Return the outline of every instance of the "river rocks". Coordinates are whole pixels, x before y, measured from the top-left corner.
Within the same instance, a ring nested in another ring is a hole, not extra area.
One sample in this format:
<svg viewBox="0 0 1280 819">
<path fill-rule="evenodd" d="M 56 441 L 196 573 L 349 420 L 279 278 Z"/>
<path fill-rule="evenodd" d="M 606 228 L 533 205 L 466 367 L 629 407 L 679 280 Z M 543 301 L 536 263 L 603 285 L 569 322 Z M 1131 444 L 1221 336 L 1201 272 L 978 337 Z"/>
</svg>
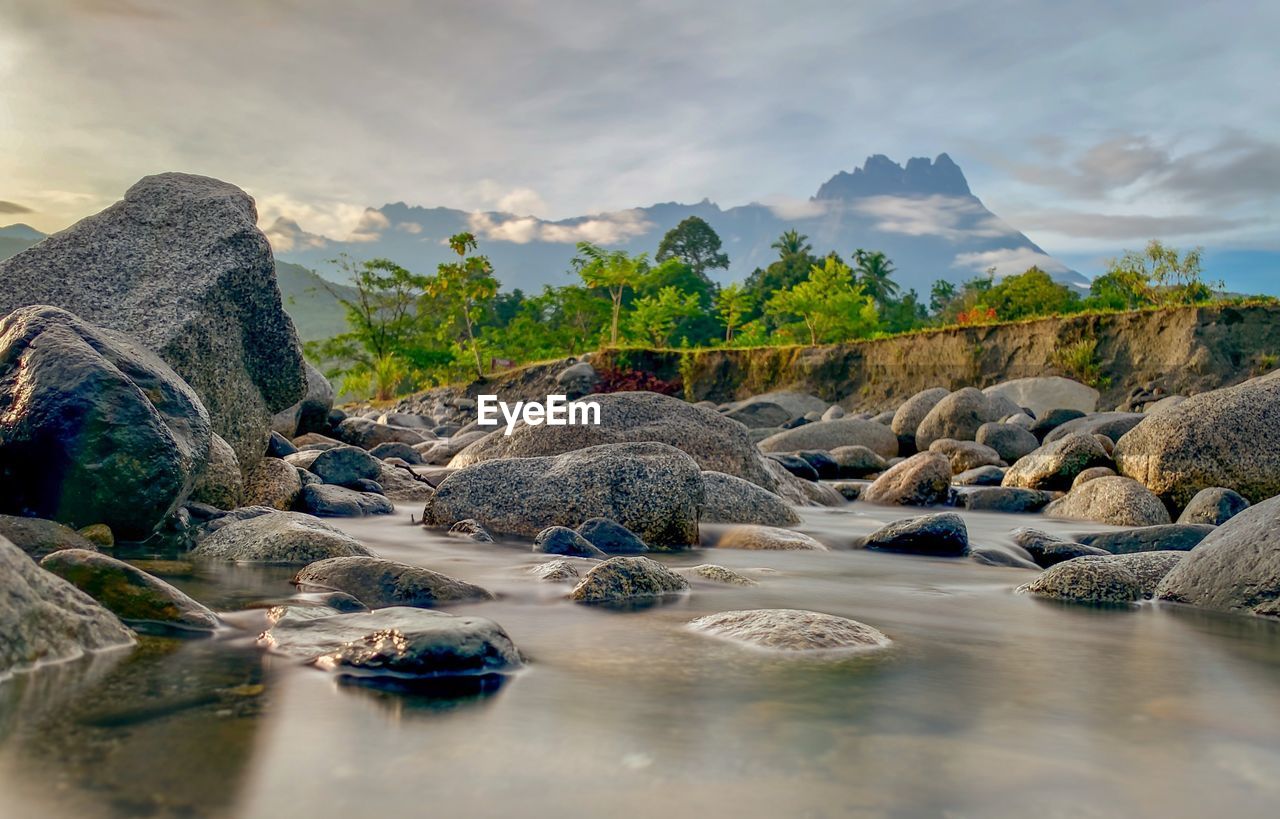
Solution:
<svg viewBox="0 0 1280 819">
<path fill-rule="evenodd" d="M 190 495 L 190 501 L 207 504 L 222 510 L 233 509 L 243 501 L 244 486 L 242 473 L 234 451 L 219 435 L 213 434 L 208 459 L 203 471 L 197 479 Z"/>
<path fill-rule="evenodd" d="M 532 536 L 549 525 L 575 526 L 595 516 L 612 519 L 641 537 L 650 548 L 676 548 L 697 542 L 699 508 L 704 504 L 704 481 L 696 462 L 680 450 L 662 443 L 625 443 L 596 446 L 547 457 L 528 457 L 481 461 L 451 474 L 440 484 L 424 510 L 424 523 L 446 526 L 465 518 L 474 518 L 495 532 Z"/>
<path fill-rule="evenodd" d="M 1118 476 L 1098 478 L 1073 489 L 1066 495 L 1045 507 L 1045 514 L 1051 517 L 1079 520 L 1088 520 L 1120 526 L 1146 526 L 1170 523 L 1169 513 L 1159 498 L 1133 479 Z"/>
<path fill-rule="evenodd" d="M 1040 568 L 1023 549 L 1016 547 L 1012 550 L 1007 548 L 971 546 L 970 557 L 975 563 L 982 565 L 1006 568 L 1014 568 L 1040 570 Z"/>
<path fill-rule="evenodd" d="M 754 484 L 734 476 L 713 472 L 702 472 L 705 500 L 701 515 L 702 522 L 721 523 L 744 523 L 774 526 L 783 526 L 799 523 L 800 519 L 793 509 L 780 497 Z"/>
<path fill-rule="evenodd" d="M 1107 556 L 1111 553 L 1101 548 L 1063 539 L 1034 528 L 1018 528 L 1011 533 L 1014 543 L 1027 551 L 1039 566 L 1047 568 L 1065 561 L 1084 556 Z"/>
<path fill-rule="evenodd" d="M 795 419 L 803 417 L 810 413 L 822 414 L 828 406 L 829 402 L 810 394 L 785 390 L 761 394 L 731 405 L 731 410 L 739 408 L 749 402 L 766 402 L 775 404 L 781 407 L 788 413 L 790 418 Z"/>
<path fill-rule="evenodd" d="M 273 416 L 271 424 L 272 430 L 288 439 L 298 435 L 313 432 L 327 432 L 329 428 L 328 415 L 332 409 L 335 396 L 333 388 L 327 378 L 314 366 L 308 362 L 303 362 L 306 381 L 306 391 L 302 400 Z"/>
<path fill-rule="evenodd" d="M 464 519 L 452 525 L 447 532 L 449 536 L 481 543 L 493 543 L 494 539 L 481 523 L 473 519 Z"/>
<path fill-rule="evenodd" d="M 1219 487 L 1209 487 L 1198 492 L 1183 510 L 1177 523 L 1220 525 L 1249 507 L 1249 501 L 1230 489 Z"/>
<path fill-rule="evenodd" d="M 335 429 L 335 433 L 339 439 L 345 443 L 365 450 L 369 450 L 386 443 L 420 444 L 435 437 L 429 430 L 417 430 L 381 424 L 370 419 L 355 417 L 349 417 L 341 422 Z"/>
<path fill-rule="evenodd" d="M 1161 582 L 1156 595 L 1161 599 L 1191 604 L 1215 610 L 1280 617 L 1280 496 L 1255 504 L 1220 526 L 1187 555 Z M 1195 396 L 1165 414 L 1176 412 L 1199 396 Z"/>
<path fill-rule="evenodd" d="M 1076 540 L 1081 543 L 1099 548 L 1113 554 L 1125 554 L 1155 551 L 1189 551 L 1195 547 L 1216 528 L 1205 524 L 1165 524 L 1141 527 L 1119 531 L 1077 535 Z"/>
<path fill-rule="evenodd" d="M 1018 406 L 1028 408 L 1039 418 L 1058 408 L 1072 409 L 1086 414 L 1095 412 L 1100 395 L 1096 389 L 1071 379 L 1055 376 L 1014 379 L 983 389 L 984 394 L 1002 396 Z"/>
<path fill-rule="evenodd" d="M 804 481 L 815 482 L 820 479 L 818 472 L 808 461 L 793 453 L 774 453 L 767 456 L 769 461 L 776 463 L 792 475 Z"/>
<path fill-rule="evenodd" d="M 725 417 L 739 422 L 751 429 L 780 427 L 791 419 L 791 414 L 785 409 L 774 403 L 766 401 L 749 400 L 740 404 L 733 409 L 725 413 Z"/>
<path fill-rule="evenodd" d="M 542 580 L 550 582 L 563 582 L 571 580 L 576 581 L 579 577 L 579 573 L 572 563 L 566 560 L 560 559 L 545 562 L 529 568 L 529 573 Z"/>
<path fill-rule="evenodd" d="M 40 566 L 74 585 L 136 629 L 181 634 L 196 632 L 205 633 L 214 631 L 220 623 L 212 611 L 169 584 L 127 563 L 94 551 L 70 549 L 50 554 L 41 561 Z"/>
<path fill-rule="evenodd" d="M 419 503 L 427 501 L 435 491 L 426 478 L 418 475 L 409 468 L 397 466 L 385 461 L 380 466 L 380 473 L 374 482 L 382 488 L 382 493 L 387 498 L 398 503 Z"/>
<path fill-rule="evenodd" d="M 131 645 L 134 641 L 133 635 L 116 616 L 70 583 L 42 569 L 21 550 L 0 535 L 0 677 L 38 664 L 76 658 L 87 652 Z"/>
<path fill-rule="evenodd" d="M 291 512 L 271 512 L 247 519 L 230 522 L 203 539 L 191 553 L 195 558 L 243 563 L 260 563 L 290 565 L 304 565 L 320 560 L 337 557 L 372 556 L 372 552 L 352 537 L 310 515 Z"/>
<path fill-rule="evenodd" d="M 847 413 L 844 408 L 837 404 L 831 406 L 825 411 L 822 414 L 820 420 L 827 421 L 845 417 Z"/>
<path fill-rule="evenodd" d="M 282 308 L 269 242 L 256 225 L 257 215 L 253 200 L 239 188 L 214 179 L 186 174 L 167 173 L 143 178 L 127 191 L 123 200 L 0 264 L 0 315 L 23 305 L 42 304 L 58 306 L 102 327 L 128 334 L 159 355 L 194 391 L 209 414 L 214 430 L 231 445 L 242 468 L 251 467 L 264 452 L 272 415 L 301 399 L 307 389 L 302 356 L 292 323 Z"/>
<path fill-rule="evenodd" d="M 1027 513 L 1040 511 L 1054 499 L 1053 493 L 1044 491 L 1012 487 L 990 486 L 977 488 L 958 493 L 957 503 L 967 509 L 974 511 L 995 511 L 1009 513 Z"/>
<path fill-rule="evenodd" d="M 1119 472 L 1139 480 L 1175 508 L 1185 507 L 1202 488 L 1228 487 L 1254 503 L 1280 494 L 1280 371 L 1231 387 L 1199 394 L 1166 411 L 1148 417 L 1118 441 L 1115 454 Z"/>
<path fill-rule="evenodd" d="M 887 460 L 867 447 L 858 445 L 837 447 L 829 452 L 831 457 L 835 460 L 839 477 L 860 478 L 881 472 L 888 468 Z"/>
<path fill-rule="evenodd" d="M 1005 468 L 993 466 L 983 466 L 957 474 L 952 479 L 952 483 L 958 486 L 997 487 L 1001 485 L 1006 472 Z"/>
<path fill-rule="evenodd" d="M 424 465 L 425 461 L 421 453 L 410 445 L 400 442 L 388 442 L 372 448 L 369 453 L 372 457 L 382 460 L 397 458 L 409 465 Z"/>
<path fill-rule="evenodd" d="M 377 458 L 364 450 L 353 446 L 341 446 L 321 451 L 308 451 L 300 452 L 285 459 L 287 463 L 299 468 L 306 469 L 319 477 L 325 483 L 340 486 L 352 485 L 361 479 L 375 480 L 381 475 L 382 467 Z"/>
<path fill-rule="evenodd" d="M 303 487 L 299 503 L 300 507 L 311 514 L 323 517 L 357 517 L 369 515 L 389 514 L 394 512 L 394 504 L 383 495 L 371 492 L 364 492 L 327 484 L 314 484 Z"/>
<path fill-rule="evenodd" d="M 934 441 L 929 447 L 929 452 L 937 452 L 949 458 L 953 474 L 959 474 L 983 466 L 1002 466 L 1003 462 L 999 455 L 994 449 L 972 441 L 959 441 L 948 438 L 942 438 Z"/>
<path fill-rule="evenodd" d="M 4 427 L 0 442 L 0 512 L 51 518 L 75 527 L 104 522 L 123 539 L 143 540 L 184 501 L 208 460 L 211 443 L 209 417 L 191 389 L 157 356 L 119 333 L 94 327 L 63 310 L 39 306 L 19 309 L 0 320 L 0 416 Z M 22 281 L 8 282 L 0 291 L 0 301 L 25 287 Z"/>
<path fill-rule="evenodd" d="M 493 595 L 481 587 L 420 567 L 372 557 L 338 557 L 311 563 L 298 573 L 294 581 L 302 590 L 343 591 L 370 608 L 409 606 L 426 608 L 453 603 L 492 599 Z"/>
<path fill-rule="evenodd" d="M 575 587 L 569 595 L 569 599 L 582 603 L 620 603 L 649 600 L 688 590 L 689 584 L 684 578 L 657 561 L 642 556 L 613 557 L 593 567 Z"/>
<path fill-rule="evenodd" d="M 1090 435 L 1081 433 L 1068 436 L 1054 442 L 1046 444 L 1016 462 L 1005 474 L 1003 485 L 1033 489 L 1056 490 L 1066 490 L 1070 487 L 1076 475 L 1088 468 L 1108 465 L 1110 460 L 1101 445 Z"/>
<path fill-rule="evenodd" d="M 686 570 L 689 574 L 701 580 L 725 585 L 744 586 L 757 586 L 757 582 L 745 576 L 719 565 L 713 564 L 702 564 Z"/>
<path fill-rule="evenodd" d="M 868 536 L 863 544 L 865 549 L 942 557 L 964 556 L 969 550 L 967 529 L 962 518 L 956 513 L 940 513 L 896 521 L 885 526 Z"/>
<path fill-rule="evenodd" d="M 1142 597 L 1150 599 L 1154 596 L 1160 583 L 1185 557 L 1187 553 L 1180 551 L 1146 551 L 1114 556 L 1111 560 L 1129 569 L 1137 577 Z"/>
<path fill-rule="evenodd" d="M 1113 443 L 1144 419 L 1144 415 L 1137 413 L 1115 412 L 1106 412 L 1086 416 L 1067 421 L 1057 426 L 1044 437 L 1046 443 L 1058 440 L 1068 435 L 1080 433 L 1103 436 Z"/>
<path fill-rule="evenodd" d="M 795 453 L 799 457 L 808 463 L 818 475 L 819 480 L 826 479 L 833 479 L 839 477 L 839 468 L 833 457 L 827 452 L 823 450 L 802 450 Z"/>
<path fill-rule="evenodd" d="M 696 619 L 688 625 L 693 631 L 748 646 L 785 652 L 804 652 L 861 651 L 884 648 L 891 644 L 891 640 L 880 631 L 857 621 L 811 611 L 783 609 L 762 609 L 724 612 Z"/>
<path fill-rule="evenodd" d="M 998 404 L 980 391 L 970 387 L 951 393 L 939 401 L 920 422 L 916 432 L 916 447 L 924 451 L 936 440 L 944 438 L 971 441 L 975 439 L 977 431 L 984 423 L 996 421 L 1005 415 L 1002 410 L 1006 408 L 1003 400 Z"/>
<path fill-rule="evenodd" d="M 1111 557 L 1084 556 L 1056 564 L 1029 583 L 1019 588 L 1018 592 L 1067 602 L 1100 605 L 1128 605 L 1143 598 L 1142 582 L 1132 569 Z"/>
<path fill-rule="evenodd" d="M 778 433 L 760 442 L 760 450 L 766 453 L 806 450 L 830 450 L 845 446 L 864 446 L 886 459 L 898 454 L 897 438 L 889 428 L 869 420 L 847 417 L 828 421 L 818 421 Z"/>
<path fill-rule="evenodd" d="M 941 505 L 947 503 L 950 497 L 951 467 L 949 460 L 943 455 L 933 452 L 924 452 L 913 456 L 891 467 L 871 484 L 862 494 L 862 499 L 870 503 L 885 505 L 911 505 L 920 506 Z"/>
<path fill-rule="evenodd" d="M 1076 475 L 1071 484 L 1071 489 L 1074 489 L 1092 480 L 1099 478 L 1116 476 L 1115 471 L 1108 467 L 1100 466 L 1086 469 Z"/>
<path fill-rule="evenodd" d="M 1070 422 L 1085 418 L 1085 414 L 1078 410 L 1073 409 L 1058 408 L 1049 411 L 1043 415 L 1037 417 L 1030 430 L 1038 439 L 1045 440 L 1050 433 Z"/>
<path fill-rule="evenodd" d="M 611 520 L 604 518 L 592 518 L 582 523 L 576 531 L 594 547 L 607 554 L 636 554 L 648 552 L 648 546 L 631 531 Z"/>
<path fill-rule="evenodd" d="M 718 548 L 748 550 L 797 551 L 827 551 L 827 547 L 811 537 L 800 532 L 768 526 L 750 525 L 733 526 L 724 533 L 716 544 Z"/>
<path fill-rule="evenodd" d="M 977 443 L 989 447 L 997 453 L 1000 459 L 1009 463 L 1013 463 L 1038 448 L 1041 442 L 1028 429 L 1009 423 L 988 422 L 978 428 L 975 439 Z"/>
<path fill-rule="evenodd" d="M 599 382 L 599 376 L 595 369 L 589 362 L 580 361 L 572 364 L 559 372 L 556 376 L 557 387 L 562 394 L 566 395 L 568 399 L 573 400 L 594 392 Z"/>
<path fill-rule="evenodd" d="M 950 395 L 950 391 L 944 388 L 933 388 L 918 392 L 901 405 L 895 412 L 890 427 L 898 439 L 900 452 L 905 455 L 917 452 L 916 432 L 922 421 L 942 399 Z"/>
<path fill-rule="evenodd" d="M 69 549 L 96 550 L 97 545 L 76 531 L 53 521 L 35 518 L 0 515 L 0 539 L 6 539 L 34 559 L 38 560 L 46 555 L 60 550 Z"/>
<path fill-rule="evenodd" d="M 294 506 L 302 490 L 302 484 L 297 468 L 277 458 L 267 457 L 262 459 L 250 469 L 245 477 L 244 500 L 247 505 L 256 506 L 265 506 L 280 510 L 288 510 Z"/>
<path fill-rule="evenodd" d="M 606 558 L 605 552 L 599 549 L 584 537 L 573 530 L 563 526 L 552 526 L 541 531 L 535 538 L 533 546 L 534 552 L 586 558 Z"/>
</svg>

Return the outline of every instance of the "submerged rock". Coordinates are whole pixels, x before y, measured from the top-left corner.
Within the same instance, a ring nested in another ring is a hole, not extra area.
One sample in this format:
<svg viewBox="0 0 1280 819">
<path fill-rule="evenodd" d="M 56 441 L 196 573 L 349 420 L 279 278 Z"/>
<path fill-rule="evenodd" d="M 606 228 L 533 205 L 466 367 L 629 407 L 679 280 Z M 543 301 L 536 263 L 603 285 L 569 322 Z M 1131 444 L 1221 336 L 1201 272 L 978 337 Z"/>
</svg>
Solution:
<svg viewBox="0 0 1280 819">
<path fill-rule="evenodd" d="M 762 609 L 724 612 L 699 618 L 689 623 L 689 628 L 700 633 L 755 647 L 790 652 L 852 651 L 884 648 L 891 644 L 891 640 L 877 629 L 856 621 L 816 612 L 786 609 Z"/>
<path fill-rule="evenodd" d="M 450 536 L 482 543 L 493 543 L 494 539 L 481 523 L 473 519 L 464 519 L 452 525 L 446 533 Z"/>
<path fill-rule="evenodd" d="M 963 556 L 969 552 L 967 528 L 962 518 L 957 513 L 939 513 L 896 521 L 885 526 L 868 536 L 863 544 L 864 548 L 875 550 L 944 557 Z"/>
<path fill-rule="evenodd" d="M 543 553 L 577 557 L 604 558 L 605 554 L 584 537 L 573 530 L 562 526 L 551 526 L 538 533 L 534 540 L 533 551 Z"/>
<path fill-rule="evenodd" d="M 595 566 L 586 574 L 568 596 L 572 601 L 584 603 L 619 603 L 656 598 L 688 590 L 689 584 L 684 578 L 657 561 L 640 556 L 611 558 Z"/>
<path fill-rule="evenodd" d="M 1102 605 L 1125 605 L 1143 599 L 1143 588 L 1140 579 L 1131 568 L 1111 557 L 1083 556 L 1056 564 L 1029 583 L 1019 588 L 1018 592 L 1069 602 Z"/>
<path fill-rule="evenodd" d="M 1040 511 L 1054 499 L 1053 493 L 1039 490 L 1000 486 L 990 486 L 977 488 L 959 493 L 957 503 L 965 508 L 974 511 L 996 511 L 1010 513 L 1028 513 Z"/>
<path fill-rule="evenodd" d="M 757 582 L 745 576 L 719 565 L 713 564 L 703 564 L 687 569 L 688 573 L 702 580 L 728 585 L 747 586 L 756 586 Z"/>
<path fill-rule="evenodd" d="M 1087 520 L 1122 526 L 1147 526 L 1170 523 L 1170 516 L 1160 499 L 1135 480 L 1120 476 L 1097 478 L 1071 490 L 1068 494 L 1048 505 L 1044 511 L 1050 517 L 1078 520 Z"/>
<path fill-rule="evenodd" d="M 949 460 L 943 455 L 933 452 L 924 452 L 913 456 L 891 467 L 862 492 L 862 499 L 870 503 L 885 505 L 909 505 L 920 506 L 943 505 L 949 501 L 952 472 Z"/>
<path fill-rule="evenodd" d="M 796 531 L 767 526 L 753 525 L 738 525 L 727 530 L 716 544 L 717 548 L 749 550 L 796 551 L 827 551 L 827 547 L 808 535 Z"/>
<path fill-rule="evenodd" d="M 373 556 L 369 549 L 350 536 L 310 515 L 292 512 L 272 512 L 229 523 L 203 539 L 191 553 L 196 558 L 247 563 L 263 563 L 287 565 L 304 565 L 320 560 L 337 557 Z"/>
<path fill-rule="evenodd" d="M 1221 525 L 1249 507 L 1249 501 L 1233 490 L 1221 487 L 1209 487 L 1198 492 L 1183 510 L 1178 519 L 1177 523 L 1196 524 Z"/>
<path fill-rule="evenodd" d="M 743 523 L 784 526 L 801 522 L 799 516 L 781 497 L 750 482 L 727 474 L 706 471 L 702 472 L 705 498 L 700 520 L 710 523 Z"/>
<path fill-rule="evenodd" d="M 547 561 L 532 567 L 527 571 L 540 579 L 550 582 L 559 582 L 579 579 L 579 573 L 572 563 L 563 559 Z"/>
<path fill-rule="evenodd" d="M 642 540 L 629 530 L 613 521 L 606 518 L 592 518 L 582 523 L 577 529 L 577 533 L 587 540 L 594 547 L 607 554 L 637 554 L 647 552 L 649 548 Z"/>
<path fill-rule="evenodd" d="M 303 590 L 341 591 L 351 595 L 370 608 L 409 606 L 427 608 L 445 604 L 492 599 L 493 595 L 481 587 L 420 567 L 372 557 L 338 557 L 314 562 L 303 568 L 293 580 Z"/>
<path fill-rule="evenodd" d="M 1186 551 L 1146 551 L 1137 553 L 1118 555 L 1111 559 L 1132 571 L 1139 581 L 1139 587 L 1144 598 L 1150 598 L 1154 596 L 1159 584 L 1186 556 Z"/>
</svg>

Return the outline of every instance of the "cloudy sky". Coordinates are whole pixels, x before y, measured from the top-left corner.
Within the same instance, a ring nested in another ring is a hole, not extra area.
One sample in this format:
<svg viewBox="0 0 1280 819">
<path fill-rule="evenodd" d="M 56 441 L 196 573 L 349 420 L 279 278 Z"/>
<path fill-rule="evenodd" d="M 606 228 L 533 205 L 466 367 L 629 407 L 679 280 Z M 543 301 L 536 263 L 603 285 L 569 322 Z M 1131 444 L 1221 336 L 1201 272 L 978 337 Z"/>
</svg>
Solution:
<svg viewBox="0 0 1280 819">
<path fill-rule="evenodd" d="M 1207 247 L 1225 265 L 1280 253 L 1280 2 L 930 0 L 905 4 L 848 0 L 627 0 L 459 0 L 337 0 L 0 0 L 0 220 L 54 230 L 113 201 L 139 176 L 162 170 L 196 171 L 236 182 L 257 196 L 265 224 L 286 215 L 311 232 L 342 239 L 358 228 L 364 208 L 390 202 L 508 210 L 551 218 L 708 197 L 722 205 L 803 200 L 834 173 L 881 152 L 896 159 L 949 152 L 989 208 L 1054 254 L 1090 273 L 1104 257 L 1154 236 Z"/>
</svg>

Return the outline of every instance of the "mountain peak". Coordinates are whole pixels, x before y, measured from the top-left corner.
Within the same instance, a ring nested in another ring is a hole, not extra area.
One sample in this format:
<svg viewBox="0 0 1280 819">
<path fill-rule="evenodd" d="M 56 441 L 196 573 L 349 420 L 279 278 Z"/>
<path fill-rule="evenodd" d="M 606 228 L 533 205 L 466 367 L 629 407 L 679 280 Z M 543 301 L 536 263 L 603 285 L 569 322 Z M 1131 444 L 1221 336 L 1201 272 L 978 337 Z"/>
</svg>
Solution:
<svg viewBox="0 0 1280 819">
<path fill-rule="evenodd" d="M 34 241 L 42 240 L 47 235 L 23 223 L 15 223 L 7 226 L 0 227 L 0 237 L 13 238 Z"/>
<path fill-rule="evenodd" d="M 881 153 L 867 158 L 863 166 L 856 168 L 851 172 L 839 172 L 820 187 L 814 200 L 845 200 L 869 196 L 890 195 L 930 195 L 967 196 L 971 193 L 961 169 L 946 153 L 941 153 L 933 160 L 923 157 L 910 158 L 904 167 Z"/>
</svg>

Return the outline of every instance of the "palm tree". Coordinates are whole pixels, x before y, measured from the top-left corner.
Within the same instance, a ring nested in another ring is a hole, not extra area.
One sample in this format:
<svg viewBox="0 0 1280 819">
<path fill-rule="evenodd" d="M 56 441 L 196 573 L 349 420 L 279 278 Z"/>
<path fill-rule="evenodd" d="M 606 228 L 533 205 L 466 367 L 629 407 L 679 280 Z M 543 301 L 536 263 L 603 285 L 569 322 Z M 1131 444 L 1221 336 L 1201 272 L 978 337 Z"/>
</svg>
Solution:
<svg viewBox="0 0 1280 819">
<path fill-rule="evenodd" d="M 859 248 L 854 251 L 855 268 L 858 282 L 862 287 L 865 294 L 871 297 L 879 304 L 883 305 L 889 301 L 895 299 L 900 291 L 899 287 L 891 278 L 894 268 L 887 256 L 882 251 L 869 251 Z"/>
<path fill-rule="evenodd" d="M 808 243 L 808 237 L 800 234 L 796 230 L 792 229 L 783 233 L 775 242 L 771 244 L 771 248 L 778 250 L 780 258 L 785 259 L 789 257 L 809 254 L 813 249 Z"/>
</svg>

